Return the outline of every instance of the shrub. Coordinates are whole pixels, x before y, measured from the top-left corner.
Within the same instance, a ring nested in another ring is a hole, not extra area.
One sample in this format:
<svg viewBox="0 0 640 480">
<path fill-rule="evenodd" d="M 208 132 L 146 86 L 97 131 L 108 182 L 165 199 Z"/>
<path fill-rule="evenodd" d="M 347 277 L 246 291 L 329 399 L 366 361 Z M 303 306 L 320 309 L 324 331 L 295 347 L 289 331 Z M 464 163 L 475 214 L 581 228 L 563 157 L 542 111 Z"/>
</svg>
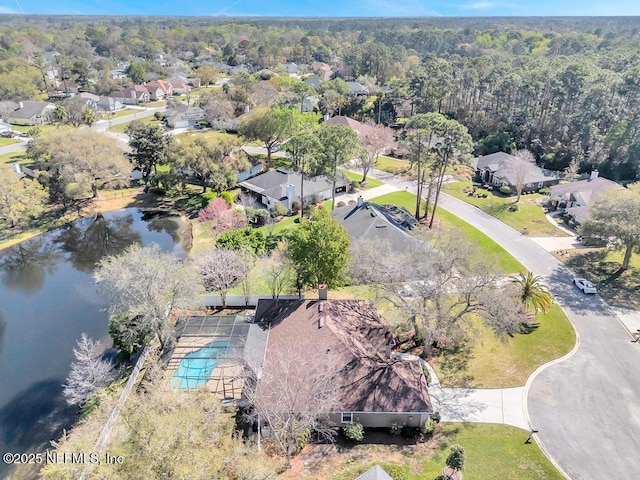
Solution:
<svg viewBox="0 0 640 480">
<path fill-rule="evenodd" d="M 357 205 L 355 204 L 357 203 L 356 200 L 349 200 L 348 203 L 349 206 Z"/>
<path fill-rule="evenodd" d="M 201 204 L 202 208 L 204 208 L 208 206 L 211 201 L 218 197 L 217 193 L 215 192 L 208 192 L 201 195 Z"/>
<path fill-rule="evenodd" d="M 449 455 L 446 460 L 446 465 L 455 471 L 459 471 L 463 470 L 465 461 L 465 455 L 464 448 L 459 445 L 455 444 L 451 447 L 451 451 Z"/>
<path fill-rule="evenodd" d="M 233 230 L 229 230 L 221 234 L 216 241 L 216 246 L 237 251 L 247 249 L 253 252 L 258 256 L 264 254 L 266 247 L 266 235 L 260 230 L 249 227 L 242 228 Z"/>
<path fill-rule="evenodd" d="M 352 181 L 351 184 L 351 188 L 352 190 L 356 190 L 360 188 L 361 186 L 360 182 L 356 181 Z"/>
<path fill-rule="evenodd" d="M 439 412 L 435 412 L 430 416 L 432 420 L 433 420 L 437 423 L 439 423 L 441 419 L 441 415 Z"/>
<path fill-rule="evenodd" d="M 283 205 L 279 203 L 276 203 L 271 207 L 270 212 L 273 218 L 286 215 L 288 212 L 287 208 Z"/>
<path fill-rule="evenodd" d="M 517 204 L 513 204 L 508 207 L 508 211 L 513 212 L 517 212 L 521 210 Z"/>
<path fill-rule="evenodd" d="M 427 419 L 429 420 L 426 420 L 421 429 L 422 433 L 427 434 L 432 434 L 435 430 L 438 424 L 438 422 L 437 422 L 432 419 Z"/>
<path fill-rule="evenodd" d="M 222 198 L 218 197 L 208 203 L 206 207 L 200 210 L 198 214 L 198 219 L 202 222 L 220 218 L 222 214 L 230 209 L 229 204 Z"/>
<path fill-rule="evenodd" d="M 233 205 L 234 203 L 234 197 L 232 193 L 227 191 L 223 191 L 220 196 L 230 205 Z"/>
<path fill-rule="evenodd" d="M 162 196 L 166 194 L 166 190 L 164 188 L 158 187 L 154 187 L 149 190 L 150 193 L 160 196 Z"/>
<path fill-rule="evenodd" d="M 295 453 L 299 452 L 310 442 L 311 438 L 311 428 L 306 428 L 301 431 L 298 435 L 296 439 Z"/>
<path fill-rule="evenodd" d="M 364 427 L 359 422 L 353 422 L 343 427 L 343 431 L 346 437 L 354 441 L 361 442 L 364 438 Z"/>
<path fill-rule="evenodd" d="M 548 187 L 544 187 L 539 190 L 539 193 L 546 196 L 550 196 L 551 194 L 551 189 Z"/>
<path fill-rule="evenodd" d="M 321 202 L 322 201 L 322 197 L 318 194 L 314 194 L 312 197 L 312 203 L 316 204 Z"/>
<path fill-rule="evenodd" d="M 291 209 L 293 214 L 298 214 L 300 211 L 302 206 L 302 202 L 299 200 L 297 199 L 292 202 L 292 204 Z"/>
<path fill-rule="evenodd" d="M 254 227 L 260 227 L 266 224 L 270 216 L 268 211 L 264 209 L 260 208 L 247 207 L 245 210 L 245 214 L 247 218 L 247 222 Z"/>
<path fill-rule="evenodd" d="M 341 201 L 337 202 L 336 206 L 338 207 L 342 207 L 346 206 L 346 203 L 344 201 Z"/>
<path fill-rule="evenodd" d="M 390 427 L 390 431 L 391 435 L 397 436 L 401 435 L 404 425 L 397 422 L 393 422 Z"/>
<path fill-rule="evenodd" d="M 499 188 L 500 193 L 507 194 L 505 195 L 509 195 L 512 193 L 512 189 L 511 187 L 507 185 L 504 185 Z"/>
</svg>

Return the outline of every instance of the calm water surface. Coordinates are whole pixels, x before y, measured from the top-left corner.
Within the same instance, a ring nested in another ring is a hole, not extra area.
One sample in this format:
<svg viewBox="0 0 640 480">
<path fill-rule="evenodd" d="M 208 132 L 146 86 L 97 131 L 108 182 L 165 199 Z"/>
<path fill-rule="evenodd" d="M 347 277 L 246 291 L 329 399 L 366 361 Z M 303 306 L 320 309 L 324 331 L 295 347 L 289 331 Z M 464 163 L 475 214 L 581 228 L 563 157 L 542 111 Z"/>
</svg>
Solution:
<svg viewBox="0 0 640 480">
<path fill-rule="evenodd" d="M 81 219 L 73 224 L 26 241 L 15 247 L 0 251 L 0 452 L 40 451 L 73 422 L 78 408 L 68 408 L 61 396 L 62 386 L 72 361 L 75 342 L 83 332 L 96 339 L 108 339 L 108 325 L 103 300 L 96 292 L 92 274 L 97 262 L 104 256 L 118 253 L 133 243 L 155 244 L 182 257 L 186 253 L 181 239 L 185 225 L 178 217 L 145 219 L 137 209 L 125 209 L 94 217 Z M 0 461 L 0 478 L 8 472 L 6 466 Z"/>
</svg>

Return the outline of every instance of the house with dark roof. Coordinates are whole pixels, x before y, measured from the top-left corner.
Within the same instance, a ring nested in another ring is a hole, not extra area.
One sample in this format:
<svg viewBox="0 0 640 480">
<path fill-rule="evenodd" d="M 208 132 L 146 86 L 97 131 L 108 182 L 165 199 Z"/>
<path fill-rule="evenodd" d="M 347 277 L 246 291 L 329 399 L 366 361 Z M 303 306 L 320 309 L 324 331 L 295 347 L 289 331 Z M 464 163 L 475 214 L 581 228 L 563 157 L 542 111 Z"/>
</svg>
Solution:
<svg viewBox="0 0 640 480">
<path fill-rule="evenodd" d="M 478 180 L 483 183 L 498 188 L 504 186 L 509 186 L 513 193 L 518 182 L 518 175 L 517 170 L 514 166 L 517 159 L 512 155 L 502 152 L 497 152 L 489 155 L 473 158 L 473 166 Z M 542 169 L 532 163 L 526 171 L 522 188 L 522 193 L 531 193 L 536 192 L 543 188 L 559 184 L 559 178 L 555 173 Z"/>
<path fill-rule="evenodd" d="M 362 95 L 369 95 L 369 93 L 368 89 L 358 82 L 352 81 L 349 82 L 346 82 L 349 89 L 349 90 L 348 94 L 357 96 Z"/>
<path fill-rule="evenodd" d="M 123 108 L 123 103 L 119 100 L 115 98 L 107 96 L 100 96 L 97 105 L 97 110 L 108 111 L 115 111 Z"/>
<path fill-rule="evenodd" d="M 344 227 L 353 243 L 359 241 L 367 241 L 379 243 L 387 242 L 392 250 L 404 251 L 407 245 L 417 240 L 409 234 L 418 224 L 417 220 L 404 208 L 393 205 L 381 205 L 370 202 L 365 202 L 360 195 L 356 204 L 335 208 L 331 213 L 332 217 Z"/>
<path fill-rule="evenodd" d="M 148 90 L 145 86 L 141 85 L 135 85 L 131 87 L 127 87 L 120 91 L 112 94 L 109 96 L 119 100 L 122 104 L 129 105 L 136 105 L 140 103 L 148 103 L 150 100 L 150 95 Z"/>
<path fill-rule="evenodd" d="M 255 194 L 260 202 L 269 208 L 279 203 L 288 209 L 292 208 L 293 202 L 300 199 L 300 187 L 303 180 L 304 203 L 308 204 L 316 200 L 324 201 L 332 197 L 332 180 L 325 176 L 319 176 L 303 179 L 300 173 L 290 171 L 286 168 L 278 168 L 278 169 L 267 172 L 240 183 L 241 190 Z M 351 182 L 342 174 L 336 180 L 336 193 L 346 192 L 350 188 Z"/>
<path fill-rule="evenodd" d="M 33 126 L 49 123 L 52 113 L 55 108 L 54 104 L 49 102 L 33 101 L 23 101 L 18 103 L 18 108 L 7 114 L 7 119 L 8 123 L 16 125 Z"/>
<path fill-rule="evenodd" d="M 309 77 L 308 77 L 304 80 L 304 84 L 305 82 L 317 91 L 320 87 L 322 81 L 319 77 L 313 76 Z"/>
<path fill-rule="evenodd" d="M 559 209 L 571 215 L 575 223 L 583 223 L 591 218 L 590 211 L 590 205 L 599 197 L 616 190 L 623 190 L 624 187 L 610 180 L 599 176 L 599 172 L 595 169 L 591 174 L 589 179 L 563 184 L 556 185 L 551 187 L 551 203 L 552 207 Z"/>
<path fill-rule="evenodd" d="M 336 390 L 335 407 L 325 414 L 330 424 L 338 426 L 358 422 L 367 427 L 389 428 L 394 423 L 410 427 L 421 427 L 434 411 L 427 388 L 427 384 L 418 358 L 394 352 L 393 347 L 397 342 L 390 330 L 382 323 L 373 302 L 361 300 L 328 300 L 321 293 L 320 300 L 289 300 L 261 299 L 256 309 L 255 322 L 268 325 L 269 331 L 265 358 L 258 373 L 258 378 L 279 379 L 283 372 L 279 371 L 278 358 L 296 351 L 290 348 L 294 344 L 304 344 L 304 349 L 298 349 L 299 354 L 311 359 L 321 359 L 331 365 L 331 382 L 335 382 Z M 269 383 L 263 387 L 258 379 L 256 395 L 264 395 L 263 405 L 269 403 L 272 388 Z M 313 375 L 308 375 L 308 382 L 314 382 Z M 288 379 L 284 377 L 282 381 L 286 383 Z"/>
</svg>

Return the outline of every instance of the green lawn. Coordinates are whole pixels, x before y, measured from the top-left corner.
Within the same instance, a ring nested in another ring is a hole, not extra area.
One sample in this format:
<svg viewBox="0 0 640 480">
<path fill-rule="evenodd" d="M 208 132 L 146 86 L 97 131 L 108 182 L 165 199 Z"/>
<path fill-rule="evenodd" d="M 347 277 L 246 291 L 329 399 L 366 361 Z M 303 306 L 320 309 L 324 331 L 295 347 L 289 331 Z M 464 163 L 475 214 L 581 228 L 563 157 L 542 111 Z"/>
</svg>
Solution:
<svg viewBox="0 0 640 480">
<path fill-rule="evenodd" d="M 17 162 L 22 163 L 30 160 L 28 158 L 23 151 L 20 152 L 14 152 L 0 155 L 0 164 L 9 164 Z"/>
<path fill-rule="evenodd" d="M 374 465 L 378 464 L 394 473 L 394 477 L 409 480 L 432 480 L 442 473 L 451 445 L 458 444 L 465 448 L 466 460 L 463 474 L 465 480 L 487 480 L 491 479 L 510 480 L 559 480 L 564 478 L 544 455 L 535 442 L 524 444 L 529 432 L 515 427 L 492 424 L 472 424 L 452 423 L 443 424 L 433 439 L 425 444 L 404 446 L 392 445 L 359 445 L 345 449 L 331 466 L 331 472 L 317 478 L 336 480 L 355 478 Z M 325 460 L 331 462 L 331 457 Z"/>
<path fill-rule="evenodd" d="M 515 212 L 509 211 L 509 207 L 514 205 L 516 196 L 504 196 L 498 192 L 481 189 L 475 190 L 479 194 L 488 194 L 487 198 L 480 198 L 469 195 L 462 190 L 472 188 L 471 182 L 452 182 L 444 185 L 443 190 L 447 193 L 465 202 L 476 206 L 515 229 L 519 231 L 528 231 L 529 236 L 539 236 L 543 237 L 554 236 L 569 236 L 562 230 L 552 225 L 545 217 L 542 207 L 535 202 L 545 198 L 540 194 L 523 195 L 517 205 L 519 210 Z"/>
<path fill-rule="evenodd" d="M 589 279 L 598 288 L 598 292 L 611 306 L 640 310 L 640 258 L 640 254 L 636 253 L 632 255 L 629 269 L 623 272 L 618 271 L 623 259 L 623 252 L 611 250 L 604 248 L 595 249 L 577 250 L 562 252 L 556 252 L 556 257 L 565 263 L 579 276 Z"/>
<path fill-rule="evenodd" d="M 233 140 L 237 139 L 237 136 L 214 130 L 188 130 L 190 131 L 181 134 L 176 138 L 183 139 L 185 138 L 194 139 L 198 138 L 218 142 L 225 140 L 233 141 Z"/>
<path fill-rule="evenodd" d="M 162 107 L 166 105 L 166 101 L 162 100 L 163 101 L 155 101 L 144 104 L 145 107 L 152 108 Z"/>
<path fill-rule="evenodd" d="M 453 228 L 462 230 L 467 238 L 471 241 L 479 245 L 482 252 L 496 255 L 499 259 L 499 264 L 506 272 L 511 273 L 525 271 L 524 266 L 514 258 L 510 254 L 491 239 L 471 225 L 452 214 L 442 209 L 438 209 L 436 215 L 436 219 Z M 371 199 L 370 201 L 381 204 L 395 204 L 404 207 L 412 213 L 415 209 L 416 196 L 414 194 L 404 191 L 384 195 Z"/>
<path fill-rule="evenodd" d="M 405 174 L 409 169 L 410 163 L 406 161 L 395 159 L 391 157 L 380 155 L 377 160 L 375 164 L 375 169 L 398 175 Z"/>
<path fill-rule="evenodd" d="M 113 112 L 106 112 L 103 119 L 107 120 L 110 119 L 114 119 L 133 114 L 135 112 L 139 112 L 139 110 L 135 109 L 126 108 Z"/>
<path fill-rule="evenodd" d="M 140 121 L 147 124 L 154 126 L 159 126 L 162 122 L 158 120 L 153 116 L 144 117 L 139 119 L 131 120 L 134 121 Z M 109 128 L 109 131 L 117 133 L 124 133 L 127 127 L 131 122 L 127 122 L 122 124 L 116 125 Z"/>
<path fill-rule="evenodd" d="M 361 185 L 360 189 L 365 190 L 373 188 L 380 186 L 385 183 L 369 176 L 368 175 L 367 180 L 365 185 Z M 340 170 L 349 180 L 354 181 L 360 182 L 362 178 L 362 174 L 349 171 L 345 170 Z"/>
<path fill-rule="evenodd" d="M 36 127 L 32 126 L 11 125 L 12 130 L 18 131 L 20 132 L 27 133 L 32 129 Z M 51 130 L 58 128 L 56 125 L 48 124 L 46 125 L 42 125 L 38 126 L 38 127 L 44 135 L 45 134 Z"/>
<path fill-rule="evenodd" d="M 10 145 L 18 143 L 22 143 L 21 140 L 19 140 L 15 138 L 8 138 L 0 137 L 0 147 L 4 147 Z"/>
<path fill-rule="evenodd" d="M 564 355 L 572 349 L 576 342 L 575 332 L 567 317 L 559 306 L 554 304 L 548 314 L 539 314 L 537 323 L 533 325 L 528 333 L 519 334 L 501 339 L 495 336 L 494 332 L 476 319 L 466 326 L 471 343 L 467 349 L 463 348 L 452 352 L 445 352 L 435 360 L 434 367 L 443 386 L 466 386 L 478 388 L 505 388 L 525 385 L 527 379 L 539 366 Z"/>
</svg>

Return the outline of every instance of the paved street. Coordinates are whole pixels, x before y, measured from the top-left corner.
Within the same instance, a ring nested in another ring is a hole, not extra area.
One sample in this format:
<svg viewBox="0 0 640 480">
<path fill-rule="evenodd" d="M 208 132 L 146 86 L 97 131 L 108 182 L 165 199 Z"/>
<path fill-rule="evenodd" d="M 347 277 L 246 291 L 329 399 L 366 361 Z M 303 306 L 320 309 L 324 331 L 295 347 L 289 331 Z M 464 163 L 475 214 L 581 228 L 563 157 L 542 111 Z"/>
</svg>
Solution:
<svg viewBox="0 0 640 480">
<path fill-rule="evenodd" d="M 475 207 L 444 194 L 440 205 L 490 236 L 535 274 L 544 277 L 559 304 L 563 307 L 574 325 L 579 337 L 579 347 L 563 360 L 542 368 L 528 380 L 526 388 L 528 413 L 532 427 L 540 432 L 535 436 L 542 447 L 569 477 L 575 480 L 614 478 L 638 478 L 637 459 L 640 446 L 640 344 L 630 342 L 632 338 L 605 303 L 597 296 L 585 296 L 571 284 L 572 273 L 535 242 Z M 374 172 L 372 176 L 415 192 L 415 183 L 400 180 L 384 172 Z"/>
</svg>

